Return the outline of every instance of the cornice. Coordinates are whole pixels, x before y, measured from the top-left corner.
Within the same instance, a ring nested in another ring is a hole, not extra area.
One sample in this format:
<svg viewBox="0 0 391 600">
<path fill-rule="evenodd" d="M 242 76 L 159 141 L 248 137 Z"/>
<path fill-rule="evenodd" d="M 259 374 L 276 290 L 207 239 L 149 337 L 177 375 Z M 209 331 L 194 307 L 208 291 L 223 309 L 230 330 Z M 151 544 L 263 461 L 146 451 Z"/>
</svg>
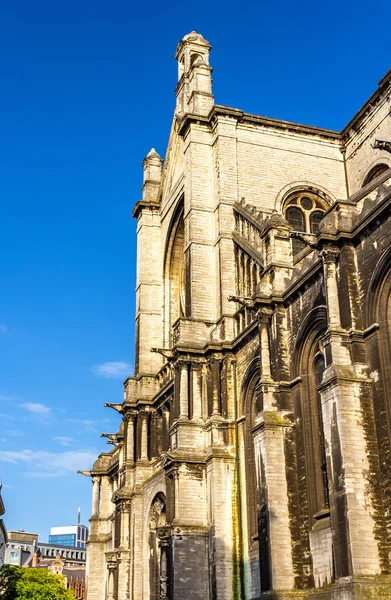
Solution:
<svg viewBox="0 0 391 600">
<path fill-rule="evenodd" d="M 341 132 L 335 130 L 278 119 L 244 112 L 244 111 L 228 106 L 215 104 L 207 117 L 198 115 L 188 114 L 183 115 L 178 124 L 178 134 L 184 136 L 192 122 L 193 123 L 210 125 L 220 116 L 233 118 L 239 123 L 247 123 L 262 126 L 266 128 L 282 130 L 302 135 L 317 136 L 333 142 L 337 142 L 344 143 L 350 130 L 355 130 L 366 115 L 373 107 L 379 103 L 389 90 L 391 81 L 391 68 L 379 82 L 378 88 L 370 97 L 342 130 Z"/>
<path fill-rule="evenodd" d="M 348 133 L 351 129 L 355 130 L 371 108 L 380 101 L 387 91 L 390 85 L 391 81 L 391 68 L 383 77 L 379 82 L 377 89 L 363 105 L 342 130 L 341 133 L 341 137 L 344 138 L 348 135 Z"/>
<path fill-rule="evenodd" d="M 310 125 L 306 125 L 264 116 L 248 113 L 238 109 L 222 105 L 215 104 L 207 117 L 190 114 L 185 114 L 180 121 L 178 128 L 178 134 L 184 136 L 189 127 L 192 123 L 211 125 L 216 118 L 220 116 L 230 117 L 234 119 L 239 123 L 247 123 L 262 126 L 266 128 L 283 130 L 302 135 L 319 136 L 332 141 L 341 141 L 341 134 L 337 131 Z"/>
<path fill-rule="evenodd" d="M 151 202 L 143 200 L 138 200 L 133 208 L 132 215 L 134 218 L 138 218 L 140 213 L 143 209 L 148 209 L 158 211 L 160 210 L 160 204 L 156 202 Z"/>
<path fill-rule="evenodd" d="M 282 129 L 286 131 L 291 131 L 295 133 L 309 135 L 315 135 L 338 141 L 341 139 L 341 134 L 337 131 L 310 125 L 307 125 L 269 117 L 249 113 L 233 108 L 222 105 L 214 105 L 209 115 L 210 120 L 218 116 L 229 116 L 235 118 L 240 122 L 246 122 L 264 126 L 264 127 Z"/>
</svg>

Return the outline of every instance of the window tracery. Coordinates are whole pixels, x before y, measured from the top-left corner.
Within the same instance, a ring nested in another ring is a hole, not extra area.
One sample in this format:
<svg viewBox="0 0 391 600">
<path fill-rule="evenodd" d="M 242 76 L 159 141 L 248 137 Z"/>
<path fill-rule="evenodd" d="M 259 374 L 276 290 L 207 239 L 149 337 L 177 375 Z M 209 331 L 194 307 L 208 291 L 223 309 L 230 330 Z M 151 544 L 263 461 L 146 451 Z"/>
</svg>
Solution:
<svg viewBox="0 0 391 600">
<path fill-rule="evenodd" d="M 302 191 L 291 196 L 287 201 L 284 208 L 285 217 L 294 232 L 308 234 L 317 234 L 319 230 L 319 224 L 328 205 L 316 195 L 306 191 Z M 292 238 L 292 248 L 294 256 L 300 252 L 305 246 L 304 242 L 298 238 Z"/>
</svg>

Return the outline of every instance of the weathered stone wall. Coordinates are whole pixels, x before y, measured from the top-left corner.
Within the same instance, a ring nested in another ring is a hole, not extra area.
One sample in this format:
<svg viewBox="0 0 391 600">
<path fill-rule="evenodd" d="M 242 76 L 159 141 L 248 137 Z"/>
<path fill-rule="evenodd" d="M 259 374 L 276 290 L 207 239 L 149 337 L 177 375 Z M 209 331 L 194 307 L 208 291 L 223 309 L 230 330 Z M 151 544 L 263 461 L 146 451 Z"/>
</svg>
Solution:
<svg viewBox="0 0 391 600">
<path fill-rule="evenodd" d="M 375 165 L 382 163 L 391 167 L 391 155 L 384 150 L 372 148 L 376 140 L 391 140 L 390 102 L 389 97 L 388 84 L 380 85 L 373 97 L 373 101 L 365 106 L 345 129 L 343 133 L 346 152 L 346 167 L 348 178 L 350 195 L 361 189 L 366 176 Z"/>
<path fill-rule="evenodd" d="M 184 597 L 215 600 L 389 598 L 391 509 L 390 426 L 391 353 L 390 336 L 391 243 L 390 190 L 390 173 L 359 193 L 363 178 L 377 160 L 390 163 L 386 150 L 371 150 L 374 138 L 390 138 L 386 80 L 363 112 L 341 133 L 254 116 L 213 104 L 208 42 L 193 31 L 180 42 L 177 51 L 179 75 L 176 110 L 163 170 L 161 157 L 153 150 L 145 157 L 143 195 L 135 207 L 138 241 L 135 376 L 125 382 L 124 402 L 110 406 L 124 417 L 119 433 L 108 435 L 114 451 L 102 454 L 93 466 L 93 512 L 88 550 L 88 600 L 180 600 Z M 298 189 L 317 196 L 329 207 L 317 233 L 300 234 L 301 252 L 292 252 L 293 226 L 284 219 L 284 199 Z"/>
</svg>

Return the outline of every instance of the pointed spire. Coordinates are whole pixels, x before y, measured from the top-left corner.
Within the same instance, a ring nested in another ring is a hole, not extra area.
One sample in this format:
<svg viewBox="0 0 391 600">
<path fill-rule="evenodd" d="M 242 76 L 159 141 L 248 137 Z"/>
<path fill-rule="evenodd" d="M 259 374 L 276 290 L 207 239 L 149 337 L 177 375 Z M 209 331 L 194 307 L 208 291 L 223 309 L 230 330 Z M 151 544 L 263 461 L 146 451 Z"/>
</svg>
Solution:
<svg viewBox="0 0 391 600">
<path fill-rule="evenodd" d="M 161 160 L 162 160 L 159 154 L 158 153 L 155 149 L 156 148 L 152 148 L 147 155 L 146 158 L 157 158 Z"/>
</svg>

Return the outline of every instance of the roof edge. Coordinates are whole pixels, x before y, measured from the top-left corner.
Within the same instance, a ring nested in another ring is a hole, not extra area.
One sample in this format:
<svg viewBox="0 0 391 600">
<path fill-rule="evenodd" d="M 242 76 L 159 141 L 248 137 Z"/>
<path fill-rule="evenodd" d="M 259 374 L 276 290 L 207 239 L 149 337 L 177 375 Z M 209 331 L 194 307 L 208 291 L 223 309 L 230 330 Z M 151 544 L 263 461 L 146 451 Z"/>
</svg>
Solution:
<svg viewBox="0 0 391 600">
<path fill-rule="evenodd" d="M 378 83 L 378 87 L 375 91 L 366 101 L 358 111 L 341 131 L 341 138 L 345 137 L 349 130 L 353 128 L 364 116 L 366 112 L 370 107 L 371 104 L 375 101 L 385 92 L 389 85 L 391 81 L 391 68 L 386 73 L 380 80 Z"/>
</svg>

